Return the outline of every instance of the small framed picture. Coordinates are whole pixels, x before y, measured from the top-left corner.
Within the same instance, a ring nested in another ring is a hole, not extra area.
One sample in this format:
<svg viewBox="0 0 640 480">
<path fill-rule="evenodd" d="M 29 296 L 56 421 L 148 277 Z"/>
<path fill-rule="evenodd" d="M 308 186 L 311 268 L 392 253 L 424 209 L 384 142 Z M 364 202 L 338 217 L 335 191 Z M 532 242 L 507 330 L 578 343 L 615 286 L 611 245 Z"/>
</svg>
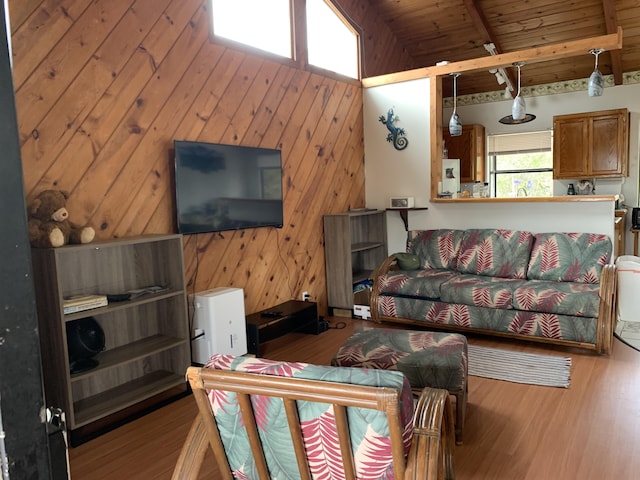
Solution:
<svg viewBox="0 0 640 480">
<path fill-rule="evenodd" d="M 453 194 L 460 191 L 460 159 L 443 159 L 442 174 L 442 194 Z"/>
</svg>

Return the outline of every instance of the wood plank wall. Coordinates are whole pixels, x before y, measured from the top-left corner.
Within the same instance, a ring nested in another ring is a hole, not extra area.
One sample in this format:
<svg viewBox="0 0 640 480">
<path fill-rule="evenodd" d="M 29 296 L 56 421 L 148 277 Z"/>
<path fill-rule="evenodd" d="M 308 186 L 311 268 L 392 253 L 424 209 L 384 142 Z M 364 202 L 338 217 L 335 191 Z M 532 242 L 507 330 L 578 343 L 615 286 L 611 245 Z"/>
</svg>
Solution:
<svg viewBox="0 0 640 480">
<path fill-rule="evenodd" d="M 9 0 L 13 49 L 14 81 L 27 201 L 43 189 L 56 188 L 70 191 L 69 209 L 72 221 L 93 225 L 98 239 L 175 231 L 171 149 L 173 138 L 276 148 L 283 150 L 285 227 L 281 229 L 266 228 L 184 236 L 185 267 L 190 293 L 221 286 L 244 287 L 246 313 L 270 307 L 308 291 L 326 313 L 326 299 L 322 215 L 364 206 L 364 167 L 362 93 L 360 85 L 335 80 L 210 42 L 207 0 Z M 367 0 L 343 0 L 341 7 L 362 28 L 365 47 L 365 77 L 412 68 L 409 58 L 369 7 Z"/>
</svg>

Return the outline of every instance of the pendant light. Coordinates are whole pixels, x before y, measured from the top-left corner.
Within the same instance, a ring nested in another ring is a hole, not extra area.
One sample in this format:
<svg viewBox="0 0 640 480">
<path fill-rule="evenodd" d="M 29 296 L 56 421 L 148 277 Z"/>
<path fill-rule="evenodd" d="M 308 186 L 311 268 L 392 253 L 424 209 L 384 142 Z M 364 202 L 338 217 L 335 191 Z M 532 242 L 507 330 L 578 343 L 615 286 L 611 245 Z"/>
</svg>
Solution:
<svg viewBox="0 0 640 480">
<path fill-rule="evenodd" d="M 535 119 L 535 115 L 529 114 L 526 113 L 526 104 L 524 99 L 521 94 L 521 67 L 525 64 L 522 62 L 517 62 L 512 65 L 518 68 L 517 90 L 517 94 L 513 101 L 512 108 L 512 115 L 501 118 L 498 122 L 505 124 L 517 124 L 526 123 Z"/>
<path fill-rule="evenodd" d="M 458 136 L 462 135 L 462 124 L 458 114 L 457 113 L 457 77 L 460 76 L 460 73 L 452 73 L 449 75 L 453 76 L 453 93 L 454 103 L 453 112 L 450 119 L 449 124 L 449 132 L 450 136 Z"/>
<path fill-rule="evenodd" d="M 521 121 L 525 118 L 526 114 L 526 106 L 524 98 L 521 95 L 521 68 L 524 63 L 517 63 L 513 64 L 518 68 L 518 75 L 517 94 L 513 101 L 512 110 L 512 116 L 515 121 Z"/>
<path fill-rule="evenodd" d="M 604 79 L 602 73 L 598 69 L 598 58 L 600 53 L 604 52 L 604 49 L 599 48 L 589 50 L 589 52 L 595 56 L 595 65 L 594 70 L 591 75 L 588 82 L 588 95 L 591 97 L 602 96 L 604 88 Z"/>
</svg>

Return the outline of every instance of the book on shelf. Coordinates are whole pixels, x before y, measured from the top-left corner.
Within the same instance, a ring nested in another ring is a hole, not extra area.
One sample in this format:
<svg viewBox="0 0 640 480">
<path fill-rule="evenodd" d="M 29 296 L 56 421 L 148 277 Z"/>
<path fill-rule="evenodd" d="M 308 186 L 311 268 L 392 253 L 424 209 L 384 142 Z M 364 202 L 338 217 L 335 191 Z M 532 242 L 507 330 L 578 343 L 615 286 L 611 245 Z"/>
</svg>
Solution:
<svg viewBox="0 0 640 480">
<path fill-rule="evenodd" d="M 83 295 L 68 297 L 63 300 L 63 308 L 64 314 L 68 314 L 105 306 L 108 304 L 107 295 L 97 295 Z"/>
</svg>

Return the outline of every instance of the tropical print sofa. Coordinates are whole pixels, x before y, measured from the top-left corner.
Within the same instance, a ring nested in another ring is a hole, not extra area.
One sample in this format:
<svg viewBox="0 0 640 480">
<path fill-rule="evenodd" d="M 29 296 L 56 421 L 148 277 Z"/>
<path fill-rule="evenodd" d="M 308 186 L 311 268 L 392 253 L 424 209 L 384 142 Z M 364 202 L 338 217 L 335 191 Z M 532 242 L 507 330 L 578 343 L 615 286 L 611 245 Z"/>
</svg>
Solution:
<svg viewBox="0 0 640 480">
<path fill-rule="evenodd" d="M 534 233 L 526 231 L 491 229 L 472 229 L 466 230 L 435 229 L 408 231 L 407 251 L 389 256 L 375 272 L 371 298 L 371 311 L 373 320 L 408 323 L 459 331 L 470 331 L 582 347 L 604 354 L 610 353 L 614 325 L 616 280 L 615 267 L 611 262 L 612 242 L 607 235 L 584 233 Z"/>
</svg>

